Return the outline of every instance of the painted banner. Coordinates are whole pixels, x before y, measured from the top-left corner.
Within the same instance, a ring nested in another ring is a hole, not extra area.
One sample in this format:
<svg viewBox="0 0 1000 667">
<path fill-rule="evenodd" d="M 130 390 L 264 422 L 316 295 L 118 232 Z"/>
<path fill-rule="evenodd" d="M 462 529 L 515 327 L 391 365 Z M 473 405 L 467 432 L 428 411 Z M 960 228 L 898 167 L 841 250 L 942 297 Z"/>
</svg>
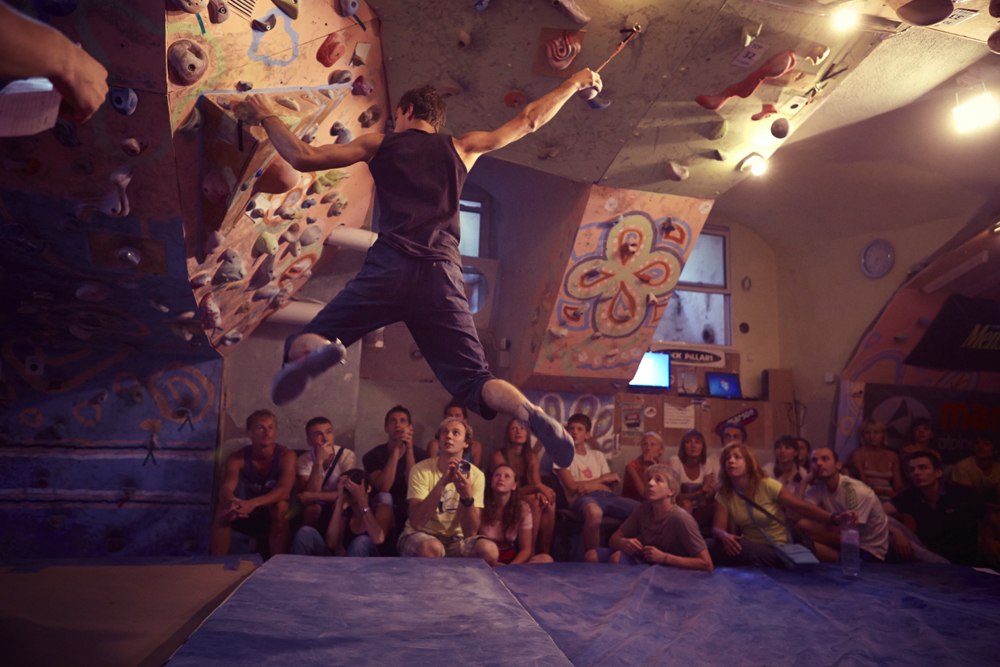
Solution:
<svg viewBox="0 0 1000 667">
<path fill-rule="evenodd" d="M 968 298 L 960 295 L 951 295 L 920 341 L 904 362 L 909 365 L 958 371 L 985 371 L 1000 372 L 1000 304 L 993 300 Z"/>
<path fill-rule="evenodd" d="M 886 425 L 889 448 L 897 449 L 906 443 L 912 421 L 921 417 L 930 419 L 935 435 L 935 445 L 945 463 L 952 463 L 971 454 L 973 439 L 980 434 L 995 438 L 1000 429 L 1000 402 L 995 394 L 960 391 L 934 387 L 876 384 L 866 384 L 864 398 L 864 416 L 873 418 Z"/>
</svg>

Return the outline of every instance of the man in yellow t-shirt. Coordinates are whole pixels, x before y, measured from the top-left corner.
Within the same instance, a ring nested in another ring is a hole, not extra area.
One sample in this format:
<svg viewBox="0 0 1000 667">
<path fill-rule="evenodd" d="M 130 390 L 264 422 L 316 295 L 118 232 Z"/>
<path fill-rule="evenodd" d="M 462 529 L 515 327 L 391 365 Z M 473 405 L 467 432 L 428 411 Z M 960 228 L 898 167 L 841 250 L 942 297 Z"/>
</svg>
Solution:
<svg viewBox="0 0 1000 667">
<path fill-rule="evenodd" d="M 495 562 L 498 557 L 496 544 L 477 534 L 484 502 L 485 474 L 471 463 L 462 461 L 462 455 L 472 440 L 472 429 L 464 419 L 449 416 L 440 424 L 437 435 L 438 457 L 419 462 L 410 471 L 407 497 L 409 518 L 398 544 L 399 555 L 406 557 L 473 557 Z"/>
</svg>

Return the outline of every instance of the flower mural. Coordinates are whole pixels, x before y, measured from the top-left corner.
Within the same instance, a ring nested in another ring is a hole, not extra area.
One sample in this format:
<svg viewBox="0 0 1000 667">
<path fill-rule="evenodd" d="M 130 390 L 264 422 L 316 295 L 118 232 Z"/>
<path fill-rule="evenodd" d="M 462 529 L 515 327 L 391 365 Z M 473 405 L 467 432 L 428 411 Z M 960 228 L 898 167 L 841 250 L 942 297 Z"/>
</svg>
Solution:
<svg viewBox="0 0 1000 667">
<path fill-rule="evenodd" d="M 631 335 L 643 326 L 654 326 L 679 278 L 691 237 L 690 228 L 686 222 L 673 218 L 654 219 L 644 212 L 632 211 L 611 220 L 587 224 L 580 228 L 575 251 L 582 241 L 594 250 L 579 257 L 574 252 L 573 263 L 565 278 L 564 292 L 570 299 L 561 298 L 558 306 L 561 319 L 568 329 L 591 329 L 600 335 L 619 338 Z"/>
</svg>

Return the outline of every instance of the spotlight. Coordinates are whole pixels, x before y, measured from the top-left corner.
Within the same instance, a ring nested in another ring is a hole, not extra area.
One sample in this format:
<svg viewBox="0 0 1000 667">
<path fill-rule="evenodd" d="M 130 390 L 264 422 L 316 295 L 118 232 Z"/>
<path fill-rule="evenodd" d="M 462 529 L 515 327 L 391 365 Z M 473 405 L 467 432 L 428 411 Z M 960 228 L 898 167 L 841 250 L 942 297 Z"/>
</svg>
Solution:
<svg viewBox="0 0 1000 667">
<path fill-rule="evenodd" d="M 761 176 L 767 171 L 768 165 L 767 161 L 763 156 L 755 152 L 750 154 L 741 161 L 737 167 L 739 171 L 746 173 L 748 172 L 755 176 Z"/>
<path fill-rule="evenodd" d="M 1000 118 L 1000 107 L 992 94 L 985 90 L 964 102 L 960 102 L 953 108 L 952 112 L 956 130 L 959 134 L 964 134 L 981 129 L 994 123 Z"/>
<path fill-rule="evenodd" d="M 831 19 L 834 29 L 840 32 L 847 32 L 856 29 L 860 22 L 860 13 L 856 5 L 852 2 L 848 2 L 840 5 L 833 10 L 831 14 Z"/>
</svg>

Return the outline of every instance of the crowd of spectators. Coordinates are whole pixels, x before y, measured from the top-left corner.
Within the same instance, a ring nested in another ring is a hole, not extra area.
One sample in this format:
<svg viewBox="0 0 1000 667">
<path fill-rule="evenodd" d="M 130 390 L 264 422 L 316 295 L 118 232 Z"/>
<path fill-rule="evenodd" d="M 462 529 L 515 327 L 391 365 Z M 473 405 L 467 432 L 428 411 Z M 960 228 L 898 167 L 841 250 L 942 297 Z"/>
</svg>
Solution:
<svg viewBox="0 0 1000 667">
<path fill-rule="evenodd" d="M 254 412 L 245 421 L 249 443 L 225 461 L 209 547 L 215 555 L 229 552 L 233 530 L 253 537 L 264 556 L 287 552 L 317 556 L 471 557 L 496 565 L 553 562 L 555 534 L 573 534 L 583 561 L 625 564 L 645 563 L 711 571 L 716 565 L 781 567 L 780 547 L 794 542 L 808 547 L 820 561 L 837 562 L 844 527 L 857 530 L 862 561 L 890 563 L 921 562 L 995 566 L 1000 558 L 1000 467 L 995 458 L 995 443 L 984 435 L 975 440 L 972 455 L 946 468 L 934 446 L 934 432 L 927 421 L 914 422 L 909 439 L 898 453 L 888 447 L 885 425 L 868 418 L 860 424 L 857 447 L 844 462 L 833 448 L 812 446 L 803 438 L 784 434 L 773 442 L 773 460 L 761 465 L 742 425 L 726 424 L 716 432 L 722 449 L 713 454 L 702 431 L 689 430 L 671 447 L 656 431 L 641 434 L 638 457 L 624 465 L 624 477 L 612 472 L 605 454 L 593 446 L 589 416 L 571 414 L 565 427 L 574 440 L 575 457 L 568 467 L 554 466 L 540 457 L 527 423 L 510 419 L 501 442 L 490 451 L 475 436 L 462 408 L 451 403 L 426 450 L 414 444 L 413 416 L 399 404 L 384 415 L 385 442 L 367 451 L 359 468 L 355 452 L 336 444 L 332 421 L 316 416 L 305 424 L 306 449 L 300 454 L 277 442 L 277 418 L 265 409 Z"/>
</svg>

